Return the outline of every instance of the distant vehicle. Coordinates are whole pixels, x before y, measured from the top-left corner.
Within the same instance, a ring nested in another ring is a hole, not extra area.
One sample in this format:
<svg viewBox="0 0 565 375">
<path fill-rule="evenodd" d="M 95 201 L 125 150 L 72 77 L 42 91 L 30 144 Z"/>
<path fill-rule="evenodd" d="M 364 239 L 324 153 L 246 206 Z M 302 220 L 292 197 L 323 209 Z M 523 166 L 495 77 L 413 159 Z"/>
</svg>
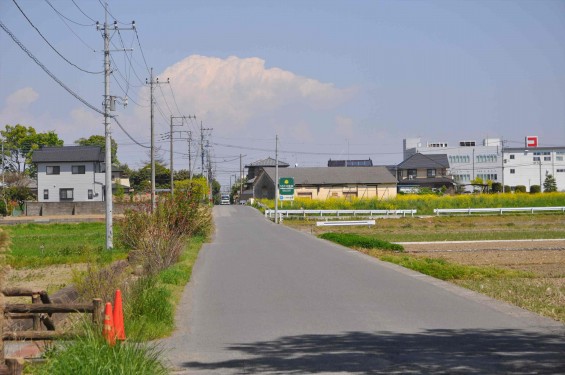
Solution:
<svg viewBox="0 0 565 375">
<path fill-rule="evenodd" d="M 230 196 L 228 195 L 221 195 L 221 205 L 230 205 Z"/>
<path fill-rule="evenodd" d="M 240 200 L 239 203 L 241 205 L 246 205 L 247 203 L 247 201 L 245 200 Z"/>
</svg>

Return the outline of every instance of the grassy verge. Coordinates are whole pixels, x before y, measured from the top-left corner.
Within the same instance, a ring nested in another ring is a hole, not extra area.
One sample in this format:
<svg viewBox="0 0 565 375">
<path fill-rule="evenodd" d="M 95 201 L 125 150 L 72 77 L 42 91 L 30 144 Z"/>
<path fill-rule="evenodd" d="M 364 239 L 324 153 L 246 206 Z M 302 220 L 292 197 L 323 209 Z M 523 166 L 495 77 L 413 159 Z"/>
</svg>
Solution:
<svg viewBox="0 0 565 375">
<path fill-rule="evenodd" d="M 13 268 L 36 268 L 56 264 L 84 263 L 96 260 L 108 263 L 117 259 L 125 258 L 126 253 L 117 248 L 109 252 L 104 249 L 105 241 L 105 223 L 79 223 L 77 224 L 24 224 L 3 227 L 9 234 L 11 239 L 10 254 L 8 262 Z"/>
<path fill-rule="evenodd" d="M 517 215 L 480 217 L 474 216 L 460 217 L 437 217 L 386 219 L 379 219 L 373 227 L 332 227 L 330 232 L 339 233 L 352 233 L 372 237 L 391 242 L 447 241 L 462 240 L 509 240 L 532 239 L 556 239 L 565 238 L 565 215 L 534 215 L 536 216 Z M 327 228 L 315 226 L 315 222 L 300 220 L 285 220 L 283 224 L 302 230 L 306 229 L 317 236 L 327 231 Z"/>
<path fill-rule="evenodd" d="M 377 239 L 377 238 L 362 236 L 357 234 L 347 233 L 333 233 L 329 232 L 327 233 L 323 233 L 320 238 L 328 240 L 335 242 L 344 246 L 367 249 L 382 249 L 387 250 L 402 251 L 404 250 L 403 246 L 385 241 Z"/>
</svg>

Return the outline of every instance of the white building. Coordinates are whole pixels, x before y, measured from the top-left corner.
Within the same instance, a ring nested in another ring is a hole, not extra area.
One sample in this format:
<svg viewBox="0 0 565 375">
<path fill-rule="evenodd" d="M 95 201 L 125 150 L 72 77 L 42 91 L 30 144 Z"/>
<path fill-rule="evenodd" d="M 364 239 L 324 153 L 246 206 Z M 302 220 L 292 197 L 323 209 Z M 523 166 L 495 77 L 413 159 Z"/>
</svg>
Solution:
<svg viewBox="0 0 565 375">
<path fill-rule="evenodd" d="M 104 196 L 104 183 L 105 179 L 104 156 L 99 146 L 67 146 L 65 147 L 43 147 L 33 153 L 32 160 L 37 166 L 38 202 L 88 201 L 102 201 Z"/>
<path fill-rule="evenodd" d="M 565 191 L 565 146 L 559 147 L 533 147 L 512 148 L 504 148 L 504 178 L 505 184 L 511 186 L 524 185 L 529 192 L 532 185 L 538 185 L 542 187 L 548 173 L 555 177 L 558 191 Z"/>
<path fill-rule="evenodd" d="M 433 142 L 423 145 L 420 138 L 412 138 L 404 139 L 403 146 L 404 161 L 416 153 L 427 154 L 446 154 L 450 165 L 448 175 L 452 176 L 455 182 L 461 185 L 470 184 L 471 180 L 479 177 L 486 181 L 491 180 L 512 188 L 518 185 L 526 186 L 528 192 L 533 184 L 542 186 L 548 173 L 555 177 L 558 191 L 565 191 L 565 146 L 555 147 L 538 147 L 538 139 L 534 136 L 528 136 L 525 140 L 525 146 L 518 148 L 504 148 L 501 140 L 497 138 L 488 138 L 483 140 L 481 145 L 474 141 L 461 141 L 453 145 L 446 142 Z"/>
<path fill-rule="evenodd" d="M 403 143 L 403 150 L 404 160 L 417 153 L 425 154 L 446 154 L 449 162 L 449 175 L 453 177 L 454 182 L 460 185 L 468 185 L 473 180 L 478 177 L 482 178 L 485 182 L 489 180 L 502 183 L 502 143 L 500 139 L 496 138 L 488 138 L 483 140 L 482 144 L 472 141 L 461 141 L 456 144 L 448 144 L 448 142 L 431 142 L 423 145 L 420 138 L 406 138 Z"/>
</svg>

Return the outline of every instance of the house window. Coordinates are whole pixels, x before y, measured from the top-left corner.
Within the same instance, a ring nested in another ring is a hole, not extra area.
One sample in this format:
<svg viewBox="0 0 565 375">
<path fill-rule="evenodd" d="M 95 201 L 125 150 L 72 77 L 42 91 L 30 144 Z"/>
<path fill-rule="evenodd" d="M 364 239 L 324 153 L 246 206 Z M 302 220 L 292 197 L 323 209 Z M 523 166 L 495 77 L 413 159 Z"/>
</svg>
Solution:
<svg viewBox="0 0 565 375">
<path fill-rule="evenodd" d="M 515 174 L 515 169 L 510 169 L 510 174 Z"/>
<path fill-rule="evenodd" d="M 544 161 L 551 161 L 551 157 L 549 156 L 550 157 L 546 157 L 548 156 L 544 157 Z"/>
<path fill-rule="evenodd" d="M 533 157 L 533 161 L 540 161 L 540 157 L 539 156 L 537 157 Z"/>
<path fill-rule="evenodd" d="M 47 166 L 46 169 L 46 174 L 49 175 L 59 175 L 60 173 L 60 166 Z"/>
<path fill-rule="evenodd" d="M 64 189 L 60 189 L 60 200 L 63 201 L 72 201 L 73 199 L 73 190 L 75 189 L 70 188 L 66 188 Z"/>
<path fill-rule="evenodd" d="M 408 172 L 408 177 L 409 179 L 416 178 L 417 172 L 417 170 L 415 169 L 408 169 L 407 174 Z"/>
<path fill-rule="evenodd" d="M 427 177 L 430 178 L 436 177 L 436 169 L 427 169 Z"/>
<path fill-rule="evenodd" d="M 557 169 L 557 173 L 561 173 L 565 172 L 565 169 Z"/>
<path fill-rule="evenodd" d="M 90 189 L 88 191 L 88 198 L 89 200 L 93 199 L 93 191 L 94 190 Z"/>
<path fill-rule="evenodd" d="M 44 200 L 48 200 L 49 198 L 49 191 L 48 189 L 44 189 L 43 192 L 43 196 Z"/>
<path fill-rule="evenodd" d="M 515 155 L 514 154 L 510 154 L 509 158 L 511 159 L 515 159 Z"/>
<path fill-rule="evenodd" d="M 72 166 L 72 174 L 85 174 L 85 166 L 83 165 L 76 165 Z"/>
</svg>

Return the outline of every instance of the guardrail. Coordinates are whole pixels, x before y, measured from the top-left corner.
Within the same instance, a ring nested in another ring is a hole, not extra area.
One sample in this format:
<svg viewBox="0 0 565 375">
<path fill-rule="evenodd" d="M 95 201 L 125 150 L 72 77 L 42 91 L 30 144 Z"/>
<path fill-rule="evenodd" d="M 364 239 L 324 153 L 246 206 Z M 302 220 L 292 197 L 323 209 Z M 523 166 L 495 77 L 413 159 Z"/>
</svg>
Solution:
<svg viewBox="0 0 565 375">
<path fill-rule="evenodd" d="M 434 209 L 434 213 L 438 216 L 441 214 L 466 214 L 470 215 L 474 213 L 497 213 L 501 215 L 504 213 L 517 212 L 535 213 L 536 212 L 553 212 L 555 211 L 565 213 L 565 206 L 559 207 L 522 207 L 500 208 L 476 208 L 454 209 Z"/>
<path fill-rule="evenodd" d="M 413 216 L 418 211 L 414 209 L 412 210 L 277 210 L 279 217 L 289 218 L 296 217 L 326 217 L 330 216 L 339 217 L 362 217 L 389 216 L 393 215 L 396 216 L 402 215 L 403 216 L 409 215 Z M 269 218 L 273 218 L 275 214 L 275 210 L 269 209 L 265 211 L 265 217 Z"/>
<path fill-rule="evenodd" d="M 355 221 L 319 221 L 315 224 L 318 226 L 350 226 L 369 225 L 375 225 L 376 221 L 374 220 L 357 220 Z"/>
</svg>

